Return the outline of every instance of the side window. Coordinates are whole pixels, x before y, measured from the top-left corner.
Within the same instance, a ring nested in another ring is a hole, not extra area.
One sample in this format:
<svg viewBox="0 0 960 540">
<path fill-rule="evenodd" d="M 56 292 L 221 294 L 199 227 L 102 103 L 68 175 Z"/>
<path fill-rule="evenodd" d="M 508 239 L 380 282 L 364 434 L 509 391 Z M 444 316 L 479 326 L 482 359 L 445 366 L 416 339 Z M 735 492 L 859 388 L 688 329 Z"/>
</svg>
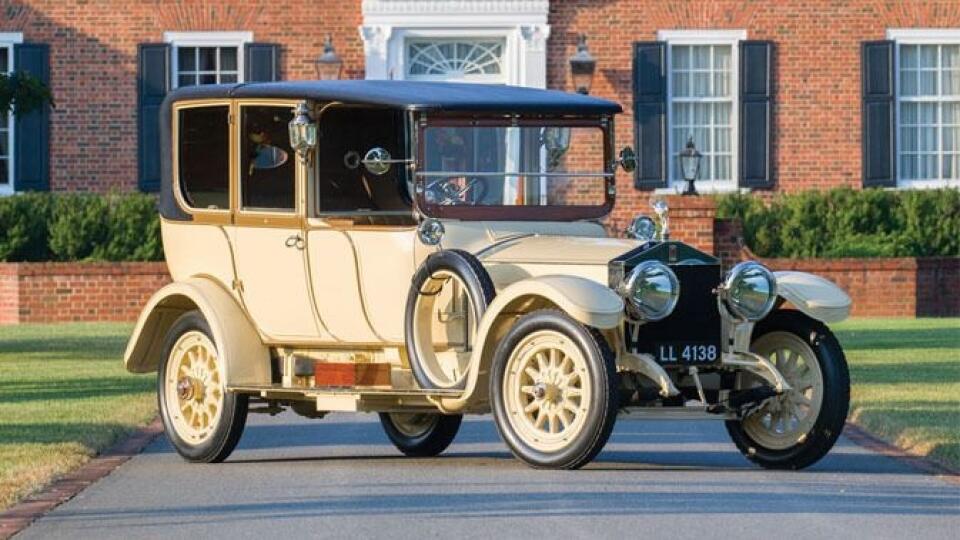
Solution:
<svg viewBox="0 0 960 540">
<path fill-rule="evenodd" d="M 229 107 L 225 105 L 180 109 L 178 116 L 179 127 L 178 156 L 179 168 L 178 173 L 182 196 L 190 207 L 201 209 L 229 210 Z"/>
<path fill-rule="evenodd" d="M 250 210 L 291 211 L 295 210 L 295 154 L 289 144 L 288 124 L 292 118 L 292 108 L 287 106 L 243 106 L 241 110 L 240 192 L 242 208 Z"/>
<path fill-rule="evenodd" d="M 389 171 L 381 175 L 371 174 L 360 161 L 367 152 L 374 148 L 382 148 L 388 151 L 393 159 L 403 159 L 405 152 L 404 125 L 402 113 L 390 110 L 333 107 L 324 113 L 319 125 L 318 180 L 319 209 L 321 213 L 356 212 L 408 212 L 411 207 L 406 167 L 398 163 L 392 163 Z"/>
</svg>

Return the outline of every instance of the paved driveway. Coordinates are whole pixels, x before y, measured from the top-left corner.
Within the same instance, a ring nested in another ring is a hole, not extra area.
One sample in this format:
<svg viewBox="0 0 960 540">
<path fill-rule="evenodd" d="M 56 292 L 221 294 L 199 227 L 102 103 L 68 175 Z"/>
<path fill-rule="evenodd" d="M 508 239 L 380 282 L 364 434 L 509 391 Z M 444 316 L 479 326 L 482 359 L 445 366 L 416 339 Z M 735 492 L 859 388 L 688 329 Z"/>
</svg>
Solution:
<svg viewBox="0 0 960 540">
<path fill-rule="evenodd" d="M 960 527 L 960 486 L 915 471 L 898 462 L 842 440 L 828 457 L 811 470 L 799 473 L 762 471 L 744 460 L 728 440 L 723 425 L 715 422 L 620 422 L 605 452 L 583 471 L 533 471 L 511 458 L 488 416 L 466 420 L 456 441 L 442 458 L 404 459 L 390 446 L 374 415 L 338 415 L 312 422 L 286 413 L 274 419 L 253 414 L 239 449 L 227 464 L 194 466 L 181 461 L 162 437 L 115 472 L 31 526 L 17 538 L 262 538 L 266 537 L 411 538 L 708 538 L 957 538 Z"/>
</svg>

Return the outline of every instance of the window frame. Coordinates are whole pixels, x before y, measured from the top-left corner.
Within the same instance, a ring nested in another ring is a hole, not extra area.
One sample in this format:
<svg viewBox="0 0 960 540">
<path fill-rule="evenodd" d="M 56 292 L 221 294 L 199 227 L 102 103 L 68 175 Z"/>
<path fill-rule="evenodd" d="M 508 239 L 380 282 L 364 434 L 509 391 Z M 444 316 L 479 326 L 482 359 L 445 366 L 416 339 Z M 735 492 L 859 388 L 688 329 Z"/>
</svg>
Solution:
<svg viewBox="0 0 960 540">
<path fill-rule="evenodd" d="M 231 206 L 235 225 L 248 226 L 293 228 L 302 226 L 304 209 L 306 205 L 304 198 L 305 192 L 306 168 L 299 156 L 293 155 L 295 171 L 294 209 L 290 210 L 286 209 L 244 209 L 242 203 L 240 174 L 242 157 L 240 152 L 243 124 L 241 117 L 243 107 L 276 107 L 293 109 L 304 100 L 275 99 L 234 99 L 231 111 L 231 135 L 232 139 L 231 150 L 232 154 L 231 163 Z M 312 103 L 308 102 L 308 106 L 313 107 Z"/>
<path fill-rule="evenodd" d="M 225 209 L 198 208 L 189 205 L 183 196 L 182 185 L 180 175 L 180 110 L 208 107 L 221 107 L 226 106 L 228 110 L 228 118 L 232 120 L 234 113 L 234 107 L 232 100 L 226 99 L 219 100 L 188 100 L 175 103 L 172 108 L 171 117 L 172 184 L 173 196 L 182 210 L 193 217 L 194 222 L 210 224 L 228 224 L 232 222 L 234 203 L 235 165 L 236 161 L 234 157 L 237 153 L 236 147 L 235 130 L 231 129 L 233 122 L 228 120 L 227 126 L 229 151 L 228 162 L 228 185 L 229 207 Z"/>
<path fill-rule="evenodd" d="M 905 100 L 910 103 L 938 103 L 938 109 L 938 152 L 938 166 L 937 179 L 904 179 L 901 174 L 902 137 L 901 108 L 904 101 L 900 86 L 900 50 L 902 45 L 960 45 L 960 28 L 944 28 L 936 29 L 914 28 L 887 29 L 887 39 L 894 42 L 894 55 L 893 68 L 895 105 L 894 110 L 894 126 L 895 154 L 894 159 L 896 187 L 906 189 L 934 189 L 950 187 L 960 187 L 960 179 L 947 179 L 942 177 L 943 143 L 942 114 L 942 104 L 946 102 L 956 102 L 960 105 L 960 94 L 952 99 L 945 99 L 944 95 L 930 96 L 911 96 Z M 942 78 L 942 63 L 938 55 L 938 93 Z"/>
<path fill-rule="evenodd" d="M 697 191 L 704 193 L 719 193 L 741 191 L 749 191 L 739 185 L 740 161 L 739 137 L 740 133 L 740 59 L 739 43 L 747 40 L 747 30 L 697 30 L 659 30 L 656 39 L 665 43 L 666 108 L 665 114 L 666 118 L 665 134 L 666 140 L 666 187 L 654 190 L 658 193 L 673 194 L 686 186 L 685 181 L 674 176 L 676 154 L 678 150 L 674 145 L 673 129 L 674 123 L 673 106 L 675 98 L 673 84 L 673 66 L 672 55 L 674 46 L 731 46 L 730 94 L 731 110 L 730 116 L 731 130 L 730 148 L 731 152 L 731 178 L 727 180 L 696 180 Z M 693 98 L 691 102 L 699 101 Z"/>
<path fill-rule="evenodd" d="M 9 195 L 16 192 L 16 143 L 15 116 L 12 112 L 7 114 L 7 131 L 8 153 L 7 159 L 8 175 L 8 180 L 7 184 L 0 184 L 0 196 Z M 7 50 L 7 55 L 8 67 L 7 74 L 13 74 L 16 70 L 15 60 L 16 58 L 15 50 L 16 46 L 23 43 L 23 32 L 0 32 L 0 47 L 5 47 Z"/>
<path fill-rule="evenodd" d="M 179 88 L 179 61 L 178 48 L 183 47 L 235 47 L 237 51 L 237 83 L 245 83 L 245 45 L 254 41 L 253 33 L 248 31 L 188 31 L 184 32 L 164 32 L 163 40 L 171 46 L 170 65 L 171 75 L 170 79 L 171 89 Z"/>
</svg>

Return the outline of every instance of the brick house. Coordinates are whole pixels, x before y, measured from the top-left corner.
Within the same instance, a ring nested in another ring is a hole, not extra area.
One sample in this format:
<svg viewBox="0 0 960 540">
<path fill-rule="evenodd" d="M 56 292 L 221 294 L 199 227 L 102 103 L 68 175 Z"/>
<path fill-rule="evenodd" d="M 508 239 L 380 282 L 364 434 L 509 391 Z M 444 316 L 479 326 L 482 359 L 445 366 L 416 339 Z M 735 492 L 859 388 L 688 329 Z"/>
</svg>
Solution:
<svg viewBox="0 0 960 540">
<path fill-rule="evenodd" d="M 634 145 L 641 161 L 635 174 L 618 173 L 618 202 L 607 224 L 618 230 L 647 206 L 652 194 L 673 194 L 680 186 L 675 155 L 690 136 L 704 155 L 700 192 L 748 191 L 760 195 L 840 186 L 915 189 L 960 185 L 960 1 L 931 1 L 569 0 L 0 0 L 0 71 L 26 70 L 50 82 L 57 108 L 22 117 L 0 119 L 0 195 L 29 190 L 154 191 L 158 186 L 157 106 L 171 89 L 190 84 L 315 78 L 315 63 L 329 34 L 344 65 L 343 78 L 457 80 L 574 90 L 569 61 L 582 34 L 597 62 L 590 93 L 622 103 L 626 112 L 616 120 L 617 145 Z M 168 279 L 161 263 L 100 271 L 88 265 L 9 265 L 0 277 L 0 323 L 50 320 L 129 319 L 137 312 L 145 294 Z M 840 283 L 855 296 L 855 314 L 960 314 L 960 297 L 926 298 L 930 291 L 950 291 L 960 268 L 957 259 L 900 261 L 851 261 L 808 268 Z M 715 209 L 707 198 L 677 198 L 672 217 L 674 235 L 728 259 L 734 257 L 730 224 L 714 220 Z M 917 288 L 903 306 L 875 305 L 876 287 L 908 282 Z M 108 283 L 124 283 L 124 302 L 105 314 L 94 299 L 107 293 Z"/>
</svg>

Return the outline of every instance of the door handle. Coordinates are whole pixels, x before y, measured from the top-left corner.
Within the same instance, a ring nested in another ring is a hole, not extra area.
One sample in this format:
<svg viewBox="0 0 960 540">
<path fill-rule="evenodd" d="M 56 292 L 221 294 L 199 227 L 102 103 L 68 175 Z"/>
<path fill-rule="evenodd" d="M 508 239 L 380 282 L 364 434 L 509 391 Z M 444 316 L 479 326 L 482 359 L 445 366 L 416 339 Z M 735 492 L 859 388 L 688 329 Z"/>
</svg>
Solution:
<svg viewBox="0 0 960 540">
<path fill-rule="evenodd" d="M 299 250 L 304 249 L 304 241 L 303 237 L 298 234 L 296 234 L 288 237 L 285 241 L 285 246 L 289 248 L 295 248 Z"/>
</svg>

